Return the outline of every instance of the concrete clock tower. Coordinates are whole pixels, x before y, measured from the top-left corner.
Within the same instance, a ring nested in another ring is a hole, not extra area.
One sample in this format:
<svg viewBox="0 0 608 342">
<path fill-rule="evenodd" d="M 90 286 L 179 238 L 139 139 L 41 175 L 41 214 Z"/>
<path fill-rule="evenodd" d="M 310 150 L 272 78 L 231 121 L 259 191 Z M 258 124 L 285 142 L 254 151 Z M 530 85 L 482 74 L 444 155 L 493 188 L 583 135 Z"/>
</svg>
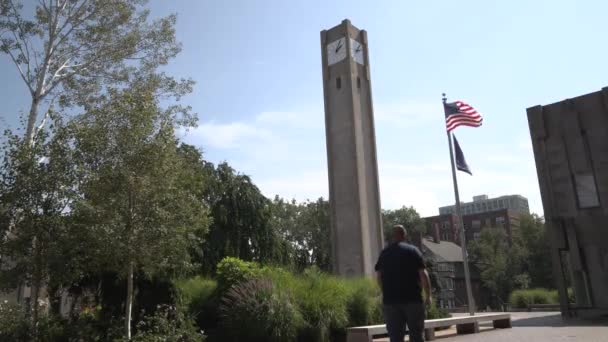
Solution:
<svg viewBox="0 0 608 342">
<path fill-rule="evenodd" d="M 329 194 L 331 216 L 333 265 L 335 273 L 348 277 L 352 276 L 373 275 L 375 263 L 383 245 L 383 238 L 374 125 L 370 77 L 367 31 L 357 29 L 348 20 L 344 20 L 339 26 L 321 32 L 322 67 L 325 111 L 327 152 L 328 158 Z"/>
</svg>

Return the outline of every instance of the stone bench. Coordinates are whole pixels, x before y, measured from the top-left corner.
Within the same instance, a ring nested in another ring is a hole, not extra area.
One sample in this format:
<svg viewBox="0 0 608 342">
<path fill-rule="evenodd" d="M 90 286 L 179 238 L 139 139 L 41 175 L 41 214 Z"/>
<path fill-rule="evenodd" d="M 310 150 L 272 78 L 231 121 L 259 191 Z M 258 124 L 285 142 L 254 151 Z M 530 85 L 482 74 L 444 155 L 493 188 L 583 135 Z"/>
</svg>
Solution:
<svg viewBox="0 0 608 342">
<path fill-rule="evenodd" d="M 435 339 L 435 328 L 448 327 L 456 325 L 457 334 L 470 334 L 479 332 L 479 322 L 492 322 L 494 328 L 511 328 L 511 315 L 507 313 L 500 313 L 498 314 L 480 314 L 473 316 L 464 316 L 439 319 L 425 320 L 425 339 L 430 341 Z M 387 334 L 386 324 L 368 326 L 352 327 L 347 329 L 347 342 L 372 342 L 374 337 Z"/>
</svg>

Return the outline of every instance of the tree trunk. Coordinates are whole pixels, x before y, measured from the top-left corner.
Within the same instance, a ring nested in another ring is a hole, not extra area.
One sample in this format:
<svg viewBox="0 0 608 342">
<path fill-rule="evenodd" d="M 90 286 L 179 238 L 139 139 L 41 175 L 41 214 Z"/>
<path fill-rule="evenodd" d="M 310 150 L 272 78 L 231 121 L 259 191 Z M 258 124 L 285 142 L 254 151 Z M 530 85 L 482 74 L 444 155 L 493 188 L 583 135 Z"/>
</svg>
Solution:
<svg viewBox="0 0 608 342">
<path fill-rule="evenodd" d="M 134 271 L 133 262 L 130 262 L 128 267 L 127 284 L 127 298 L 125 308 L 125 322 L 126 336 L 128 340 L 131 340 L 131 320 L 132 312 L 133 290 L 133 275 Z"/>
<path fill-rule="evenodd" d="M 34 130 L 37 118 L 39 106 L 39 101 L 38 97 L 34 96 L 33 95 L 32 100 L 31 107 L 27 122 L 27 127 L 25 136 L 25 140 L 29 146 L 33 146 L 34 136 Z"/>
<path fill-rule="evenodd" d="M 37 338 L 38 330 L 37 324 L 39 319 L 39 305 L 40 289 L 42 280 L 41 271 L 41 258 L 40 247 L 35 236 L 32 243 L 35 255 L 34 264 L 34 270 L 32 286 L 32 298 L 30 302 L 30 306 L 32 314 L 32 324 L 34 332 L 34 337 Z"/>
</svg>

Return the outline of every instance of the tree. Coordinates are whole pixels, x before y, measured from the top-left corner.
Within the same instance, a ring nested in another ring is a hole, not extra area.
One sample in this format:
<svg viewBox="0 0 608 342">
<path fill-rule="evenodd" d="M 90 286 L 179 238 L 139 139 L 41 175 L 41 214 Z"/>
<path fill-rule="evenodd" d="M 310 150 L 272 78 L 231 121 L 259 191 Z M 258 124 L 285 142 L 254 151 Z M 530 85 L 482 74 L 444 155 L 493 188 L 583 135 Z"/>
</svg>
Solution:
<svg viewBox="0 0 608 342">
<path fill-rule="evenodd" d="M 69 206 L 76 197 L 74 186 L 76 174 L 71 162 L 72 154 L 68 147 L 66 129 L 57 115 L 51 114 L 53 123 L 48 131 L 42 130 L 39 138 L 34 145 L 23 144 L 23 138 L 7 131 L 7 138 L 2 150 L 3 164 L 0 170 L 0 202 L 3 208 L 0 229 L 2 237 L 0 241 L 0 253 L 3 262 L 0 270 L 2 290 L 14 289 L 22 284 L 28 284 L 32 287 L 31 308 L 32 327 L 37 327 L 40 306 L 39 300 L 45 295 L 41 292 L 44 284 L 48 281 L 52 267 L 61 256 L 61 251 L 65 246 L 67 215 Z"/>
<path fill-rule="evenodd" d="M 290 255 L 289 259 L 299 271 L 311 266 L 316 266 L 321 270 L 328 272 L 332 269 L 331 256 L 331 230 L 329 212 L 329 202 L 321 197 L 315 201 L 307 201 L 303 203 L 298 203 L 294 200 L 286 201 L 276 196 L 272 203 L 272 227 L 287 244 L 287 250 Z"/>
<path fill-rule="evenodd" d="M 325 271 L 331 271 L 332 264 L 331 233 L 329 202 L 321 197 L 314 202 L 307 202 L 302 204 L 304 208 L 303 213 L 300 219 L 301 221 L 300 226 L 304 228 L 303 233 L 302 245 L 310 253 L 309 262 L 310 266 L 314 265 Z"/>
<path fill-rule="evenodd" d="M 382 210 L 382 218 L 385 241 L 391 241 L 392 227 L 397 224 L 400 224 L 404 226 L 410 236 L 415 233 L 420 233 L 424 234 L 425 226 L 424 221 L 413 207 L 408 207 L 404 206 L 394 210 Z"/>
<path fill-rule="evenodd" d="M 519 234 L 521 239 L 521 243 L 527 254 L 524 267 L 529 276 L 530 286 L 535 287 L 552 288 L 555 286 L 552 272 L 550 244 L 549 239 L 543 219 L 537 215 L 525 215 L 521 217 L 520 222 Z"/>
<path fill-rule="evenodd" d="M 260 191 L 248 176 L 238 173 L 226 163 L 221 163 L 216 167 L 211 163 L 205 162 L 206 169 L 209 175 L 209 184 L 206 189 L 205 200 L 211 211 L 212 221 L 209 232 L 205 242 L 202 246 L 203 256 L 206 262 L 204 266 L 206 272 L 214 272 L 216 264 L 227 256 L 236 257 L 243 260 L 264 263 L 272 262 L 277 254 L 278 239 L 277 235 L 270 226 L 270 202 Z"/>
<path fill-rule="evenodd" d="M 193 189 L 197 186 L 191 167 L 179 152 L 175 130 L 181 126 L 194 124 L 194 118 L 188 109 L 177 106 L 161 108 L 156 93 L 159 88 L 158 78 L 137 80 L 128 90 L 111 90 L 107 99 L 74 120 L 72 126 L 74 150 L 78 167 L 83 173 L 79 187 L 82 194 L 81 200 L 74 204 L 73 213 L 78 223 L 84 228 L 92 231 L 91 236 L 99 241 L 100 250 L 89 252 L 97 254 L 96 259 L 105 260 L 104 269 L 117 272 L 127 279 L 127 295 L 125 303 L 125 336 L 131 337 L 131 312 L 134 290 L 133 279 L 135 274 L 140 272 L 149 276 L 157 274 L 178 274 L 192 267 L 188 251 L 196 244 L 200 244 L 199 238 L 208 226 L 208 210 Z"/>
<path fill-rule="evenodd" d="M 37 132 L 36 125 L 42 105 L 51 109 L 56 98 L 61 106 L 88 106 L 91 97 L 97 97 L 107 85 L 126 84 L 132 80 L 136 70 L 146 73 L 152 72 L 160 65 L 165 64 L 181 50 L 175 39 L 174 27 L 176 17 L 173 15 L 153 21 L 148 21 L 149 11 L 142 8 L 147 0 L 41 0 L 37 5 L 24 7 L 20 0 L 0 0 L 0 51 L 7 55 L 15 65 L 31 96 L 31 101 L 24 141 L 32 144 Z M 45 110 L 44 118 L 48 116 L 50 110 Z M 44 126 L 44 119 L 37 130 Z M 24 12 L 31 9 L 33 13 Z"/>
<path fill-rule="evenodd" d="M 514 242 L 510 247 L 509 240 L 504 230 L 500 228 L 488 228 L 481 231 L 480 238 L 469 243 L 468 249 L 470 254 L 470 261 L 480 270 L 480 274 L 483 285 L 490 290 L 492 294 L 497 300 L 499 305 L 505 302 L 509 295 L 516 285 L 516 276 L 522 274 L 522 264 L 525 253 L 519 244 Z"/>
</svg>

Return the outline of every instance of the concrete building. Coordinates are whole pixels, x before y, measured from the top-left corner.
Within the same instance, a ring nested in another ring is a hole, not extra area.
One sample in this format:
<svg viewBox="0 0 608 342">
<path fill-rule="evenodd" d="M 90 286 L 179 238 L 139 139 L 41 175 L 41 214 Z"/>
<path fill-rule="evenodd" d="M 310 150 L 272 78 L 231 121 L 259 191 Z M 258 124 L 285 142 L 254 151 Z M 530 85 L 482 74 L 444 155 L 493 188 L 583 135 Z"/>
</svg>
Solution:
<svg viewBox="0 0 608 342">
<path fill-rule="evenodd" d="M 474 196 L 472 202 L 462 202 L 461 205 L 462 214 L 465 215 L 474 214 L 503 209 L 507 209 L 520 214 L 530 214 L 528 199 L 520 195 L 510 195 L 494 198 L 490 198 L 486 195 L 480 195 L 478 196 Z M 456 213 L 455 205 L 439 207 L 439 215 L 452 214 Z"/>
<path fill-rule="evenodd" d="M 553 268 L 560 296 L 561 307 L 563 315 L 607 313 L 608 309 L 608 87 L 600 91 L 547 105 L 528 108 L 527 113 L 546 222 L 551 239 Z M 577 304 L 569 304 L 566 290 L 569 284 L 573 287 Z"/>
<path fill-rule="evenodd" d="M 349 20 L 344 20 L 341 24 L 329 30 L 321 32 L 322 63 L 329 187 L 330 214 L 332 229 L 332 247 L 334 272 L 340 275 L 349 276 L 373 275 L 375 263 L 383 246 L 383 237 L 373 114 L 367 33 L 352 26 Z"/>
</svg>

